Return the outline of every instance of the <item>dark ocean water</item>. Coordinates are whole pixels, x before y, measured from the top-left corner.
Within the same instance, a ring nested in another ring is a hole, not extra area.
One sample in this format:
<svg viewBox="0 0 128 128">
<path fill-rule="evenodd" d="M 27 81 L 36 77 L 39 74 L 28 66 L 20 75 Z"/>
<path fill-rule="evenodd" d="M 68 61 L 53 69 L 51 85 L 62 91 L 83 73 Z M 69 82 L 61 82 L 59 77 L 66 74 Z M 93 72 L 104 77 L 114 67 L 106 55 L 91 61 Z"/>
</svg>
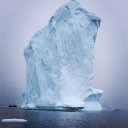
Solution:
<svg viewBox="0 0 128 128">
<path fill-rule="evenodd" d="M 4 123 L 0 122 L 0 128 L 128 128 L 128 111 L 111 111 L 93 112 L 71 112 L 53 111 L 39 111 L 27 110 L 23 110 L 16 108 L 0 108 L 0 120 L 4 118 L 21 118 L 26 119 L 29 121 L 25 123 Z"/>
</svg>

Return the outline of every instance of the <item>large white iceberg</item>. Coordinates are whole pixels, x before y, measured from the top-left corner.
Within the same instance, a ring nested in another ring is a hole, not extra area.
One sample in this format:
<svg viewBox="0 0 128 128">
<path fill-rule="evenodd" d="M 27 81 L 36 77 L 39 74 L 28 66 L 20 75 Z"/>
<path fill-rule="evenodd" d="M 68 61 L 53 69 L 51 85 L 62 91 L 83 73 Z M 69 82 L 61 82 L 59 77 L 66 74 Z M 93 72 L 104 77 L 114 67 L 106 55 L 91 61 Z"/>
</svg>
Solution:
<svg viewBox="0 0 128 128">
<path fill-rule="evenodd" d="M 93 69 L 93 57 L 94 59 L 93 53 L 97 32 L 98 28 L 100 25 L 100 18 L 84 9 L 77 0 L 70 0 L 69 2 L 58 9 L 52 17 L 51 17 L 47 26 L 35 33 L 28 46 L 24 51 L 24 53 L 27 65 L 27 72 L 26 70 L 27 81 L 26 90 L 23 95 L 24 100 L 22 106 L 24 108 L 35 108 L 52 107 L 59 108 L 60 106 L 65 107 L 84 107 L 84 110 L 102 110 L 101 103 L 100 105 L 99 100 L 103 92 L 99 89 L 95 89 L 91 87 L 92 83 L 92 80 L 94 76 Z"/>
</svg>

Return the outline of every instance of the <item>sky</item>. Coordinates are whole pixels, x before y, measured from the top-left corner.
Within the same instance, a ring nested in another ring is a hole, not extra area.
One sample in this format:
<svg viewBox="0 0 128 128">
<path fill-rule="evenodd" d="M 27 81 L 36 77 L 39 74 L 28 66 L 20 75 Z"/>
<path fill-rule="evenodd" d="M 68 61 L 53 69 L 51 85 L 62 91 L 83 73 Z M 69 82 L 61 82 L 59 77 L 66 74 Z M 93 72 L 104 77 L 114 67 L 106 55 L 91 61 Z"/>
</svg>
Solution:
<svg viewBox="0 0 128 128">
<path fill-rule="evenodd" d="M 23 53 L 24 48 L 27 46 L 34 33 L 38 30 L 46 26 L 50 18 L 54 13 L 57 8 L 69 1 L 67 0 L 6 0 L 0 0 L 0 106 L 3 106 L 14 103 L 21 105 L 22 103 L 22 93 L 25 89 L 26 85 L 26 65 Z M 103 89 L 104 93 L 100 101 L 103 106 L 110 108 L 128 109 L 128 47 L 128 16 L 127 14 L 128 10 L 127 6 L 128 4 L 128 0 L 109 0 L 105 1 L 101 0 L 79 0 L 83 7 L 92 12 L 101 17 L 101 27 L 99 28 L 95 46 L 94 55 L 94 69 L 95 77 L 92 85 L 94 88 L 98 88 Z"/>
</svg>

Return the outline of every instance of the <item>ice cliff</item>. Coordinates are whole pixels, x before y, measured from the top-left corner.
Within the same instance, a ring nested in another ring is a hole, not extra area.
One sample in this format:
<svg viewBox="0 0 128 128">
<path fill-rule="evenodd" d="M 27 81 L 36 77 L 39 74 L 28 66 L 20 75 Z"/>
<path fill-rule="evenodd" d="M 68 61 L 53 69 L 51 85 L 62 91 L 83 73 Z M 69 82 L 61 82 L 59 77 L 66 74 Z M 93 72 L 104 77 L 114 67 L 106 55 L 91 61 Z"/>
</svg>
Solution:
<svg viewBox="0 0 128 128">
<path fill-rule="evenodd" d="M 26 86 L 26 90 L 23 94 L 23 102 L 22 107 L 25 108 L 51 107 L 65 106 L 78 107 L 84 106 L 84 110 L 102 110 L 102 105 L 98 102 L 103 92 L 99 89 L 95 89 L 91 87 L 94 75 L 93 70 L 93 60 L 94 56 L 93 53 L 97 32 L 100 25 L 100 18 L 94 14 L 89 12 L 82 7 L 78 1 L 74 0 L 70 0 L 70 1 L 58 9 L 52 17 L 51 17 L 47 26 L 35 33 L 28 46 L 24 51 L 24 55 L 26 60 L 27 66 L 26 76 L 27 78 Z"/>
</svg>

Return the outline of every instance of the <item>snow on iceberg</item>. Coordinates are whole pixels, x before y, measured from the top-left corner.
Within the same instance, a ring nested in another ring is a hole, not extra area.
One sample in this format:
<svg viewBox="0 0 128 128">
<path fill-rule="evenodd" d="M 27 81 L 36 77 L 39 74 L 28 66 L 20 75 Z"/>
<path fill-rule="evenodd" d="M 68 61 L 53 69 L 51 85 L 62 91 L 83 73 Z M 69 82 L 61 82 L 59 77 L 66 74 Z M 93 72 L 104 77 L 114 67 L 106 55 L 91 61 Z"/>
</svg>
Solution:
<svg viewBox="0 0 128 128">
<path fill-rule="evenodd" d="M 63 106 L 80 107 L 84 107 L 84 110 L 102 110 L 102 105 L 98 102 L 103 92 L 99 89 L 95 89 L 91 88 L 92 82 L 94 76 L 93 71 L 93 57 L 94 59 L 93 53 L 97 32 L 100 25 L 100 18 L 84 9 L 77 0 L 70 0 L 69 2 L 58 9 L 52 17 L 51 17 L 47 26 L 35 33 L 29 44 L 24 51 L 24 55 L 26 60 L 27 66 L 26 76 L 27 78 L 26 90 L 23 94 L 24 100 L 22 106 L 24 108 L 32 108 L 32 109 L 40 107 L 54 107 Z"/>
</svg>

